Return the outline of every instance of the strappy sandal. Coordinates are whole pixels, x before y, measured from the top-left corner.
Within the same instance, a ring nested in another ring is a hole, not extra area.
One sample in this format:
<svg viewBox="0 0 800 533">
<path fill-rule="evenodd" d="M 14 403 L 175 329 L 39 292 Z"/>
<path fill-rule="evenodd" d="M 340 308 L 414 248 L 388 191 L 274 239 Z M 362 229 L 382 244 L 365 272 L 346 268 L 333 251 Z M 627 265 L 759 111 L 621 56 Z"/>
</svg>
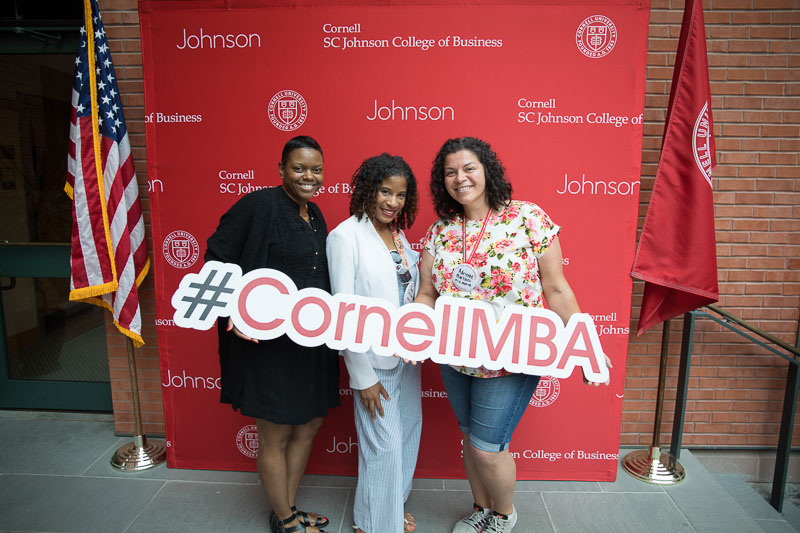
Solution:
<svg viewBox="0 0 800 533">
<path fill-rule="evenodd" d="M 407 512 L 404 512 L 404 533 L 412 533 L 417 529 L 417 525 L 413 515 Z"/>
<path fill-rule="evenodd" d="M 318 529 L 319 533 L 326 533 L 325 531 L 320 529 L 316 526 L 308 526 L 298 519 L 298 523 L 292 526 L 287 525 L 297 518 L 299 518 L 297 514 L 293 514 L 289 517 L 282 520 L 276 517 L 274 522 L 273 533 L 282 533 L 305 532 L 308 527 L 314 527 Z"/>
<path fill-rule="evenodd" d="M 310 523 L 313 517 L 310 517 L 308 513 L 301 511 L 297 510 L 296 506 L 292 506 L 291 511 L 297 515 L 301 523 L 308 527 L 315 527 L 319 528 L 327 526 L 329 524 L 329 520 L 326 516 L 317 515 L 314 523 Z"/>
</svg>

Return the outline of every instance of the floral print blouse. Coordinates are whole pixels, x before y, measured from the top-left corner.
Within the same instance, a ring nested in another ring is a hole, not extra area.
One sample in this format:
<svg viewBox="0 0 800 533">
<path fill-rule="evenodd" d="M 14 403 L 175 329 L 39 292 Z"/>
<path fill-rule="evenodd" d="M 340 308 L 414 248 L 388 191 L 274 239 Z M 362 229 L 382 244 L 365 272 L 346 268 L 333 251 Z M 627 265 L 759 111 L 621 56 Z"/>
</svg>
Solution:
<svg viewBox="0 0 800 533">
<path fill-rule="evenodd" d="M 457 216 L 449 221 L 439 220 L 433 223 L 428 230 L 424 241 L 424 248 L 433 258 L 432 281 L 440 295 L 488 301 L 495 311 L 495 317 L 499 318 L 506 306 L 514 304 L 530 307 L 544 307 L 544 298 L 539 273 L 538 260 L 547 250 L 561 228 L 553 222 L 545 212 L 533 202 L 513 201 L 499 212 L 492 211 L 486 230 L 471 261 L 478 272 L 480 280 L 479 285 L 471 291 L 461 291 L 452 284 L 452 269 L 463 261 L 462 216 Z M 474 250 L 483 220 L 467 220 L 467 258 Z M 472 376 L 489 378 L 510 374 L 505 369 L 489 370 L 483 367 L 473 368 L 461 366 L 455 369 Z"/>
</svg>

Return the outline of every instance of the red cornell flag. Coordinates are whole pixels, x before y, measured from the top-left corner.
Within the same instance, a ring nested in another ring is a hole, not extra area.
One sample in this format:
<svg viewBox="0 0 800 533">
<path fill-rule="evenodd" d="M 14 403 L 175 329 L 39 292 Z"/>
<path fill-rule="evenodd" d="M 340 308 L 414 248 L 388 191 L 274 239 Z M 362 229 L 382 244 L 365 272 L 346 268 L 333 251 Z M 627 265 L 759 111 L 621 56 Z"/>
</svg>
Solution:
<svg viewBox="0 0 800 533">
<path fill-rule="evenodd" d="M 646 281 L 637 334 L 641 334 L 654 325 L 678 315 L 717 301 L 719 296 L 717 273 L 712 181 L 712 170 L 715 165 L 715 151 L 702 2 L 698 0 L 687 0 L 684 13 L 671 90 L 659 163 L 652 194 L 631 272 L 632 277 Z"/>
<path fill-rule="evenodd" d="M 108 44 L 96 0 L 84 0 L 85 24 L 81 29 L 73 89 L 66 191 L 73 201 L 73 213 L 70 300 L 83 300 L 109 309 L 119 330 L 132 339 L 137 346 L 143 345 L 138 289 L 149 268 L 142 213 L 128 135 Z"/>
</svg>

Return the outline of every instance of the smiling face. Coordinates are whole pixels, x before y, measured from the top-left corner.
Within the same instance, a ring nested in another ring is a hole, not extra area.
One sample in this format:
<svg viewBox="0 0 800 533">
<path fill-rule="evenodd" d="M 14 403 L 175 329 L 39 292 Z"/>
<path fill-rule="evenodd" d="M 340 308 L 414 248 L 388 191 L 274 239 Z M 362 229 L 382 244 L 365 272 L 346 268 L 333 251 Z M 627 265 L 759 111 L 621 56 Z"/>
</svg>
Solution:
<svg viewBox="0 0 800 533">
<path fill-rule="evenodd" d="M 319 151 L 309 148 L 299 148 L 290 152 L 286 162 L 279 163 L 279 172 L 283 182 L 283 188 L 288 196 L 299 205 L 303 205 L 314 196 L 323 183 L 323 157 Z"/>
<path fill-rule="evenodd" d="M 486 195 L 486 180 L 483 166 L 476 154 L 469 150 L 462 150 L 447 155 L 444 164 L 444 181 L 445 187 L 450 196 L 466 208 L 482 208 L 489 205 Z"/>
<path fill-rule="evenodd" d="M 386 225 L 392 222 L 402 211 L 405 205 L 407 193 L 407 179 L 403 176 L 390 176 L 382 181 L 376 195 L 374 212 L 370 215 L 374 225 Z"/>
</svg>

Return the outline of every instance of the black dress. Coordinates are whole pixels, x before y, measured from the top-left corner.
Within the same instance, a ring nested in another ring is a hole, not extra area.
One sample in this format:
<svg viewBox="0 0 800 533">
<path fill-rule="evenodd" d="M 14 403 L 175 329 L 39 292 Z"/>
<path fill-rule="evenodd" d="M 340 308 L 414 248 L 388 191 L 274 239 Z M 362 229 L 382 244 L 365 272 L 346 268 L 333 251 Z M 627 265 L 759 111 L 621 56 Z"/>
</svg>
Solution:
<svg viewBox="0 0 800 533">
<path fill-rule="evenodd" d="M 326 416 L 328 408 L 339 406 L 339 354 L 325 346 L 305 347 L 295 344 L 285 335 L 272 340 L 260 340 L 257 344 L 240 338 L 227 331 L 227 318 L 218 322 L 219 349 L 221 372 L 221 402 L 231 404 L 243 414 L 281 424 L 303 424 L 316 417 Z M 319 208 L 309 201 L 310 226 L 300 217 L 298 205 L 288 197 L 281 187 L 272 187 L 252 192 L 242 198 L 221 217 L 218 228 L 208 240 L 205 259 L 238 264 L 244 273 L 263 267 L 279 270 L 291 278 L 299 289 L 314 287 L 331 292 L 325 250 L 327 228 Z"/>
</svg>

